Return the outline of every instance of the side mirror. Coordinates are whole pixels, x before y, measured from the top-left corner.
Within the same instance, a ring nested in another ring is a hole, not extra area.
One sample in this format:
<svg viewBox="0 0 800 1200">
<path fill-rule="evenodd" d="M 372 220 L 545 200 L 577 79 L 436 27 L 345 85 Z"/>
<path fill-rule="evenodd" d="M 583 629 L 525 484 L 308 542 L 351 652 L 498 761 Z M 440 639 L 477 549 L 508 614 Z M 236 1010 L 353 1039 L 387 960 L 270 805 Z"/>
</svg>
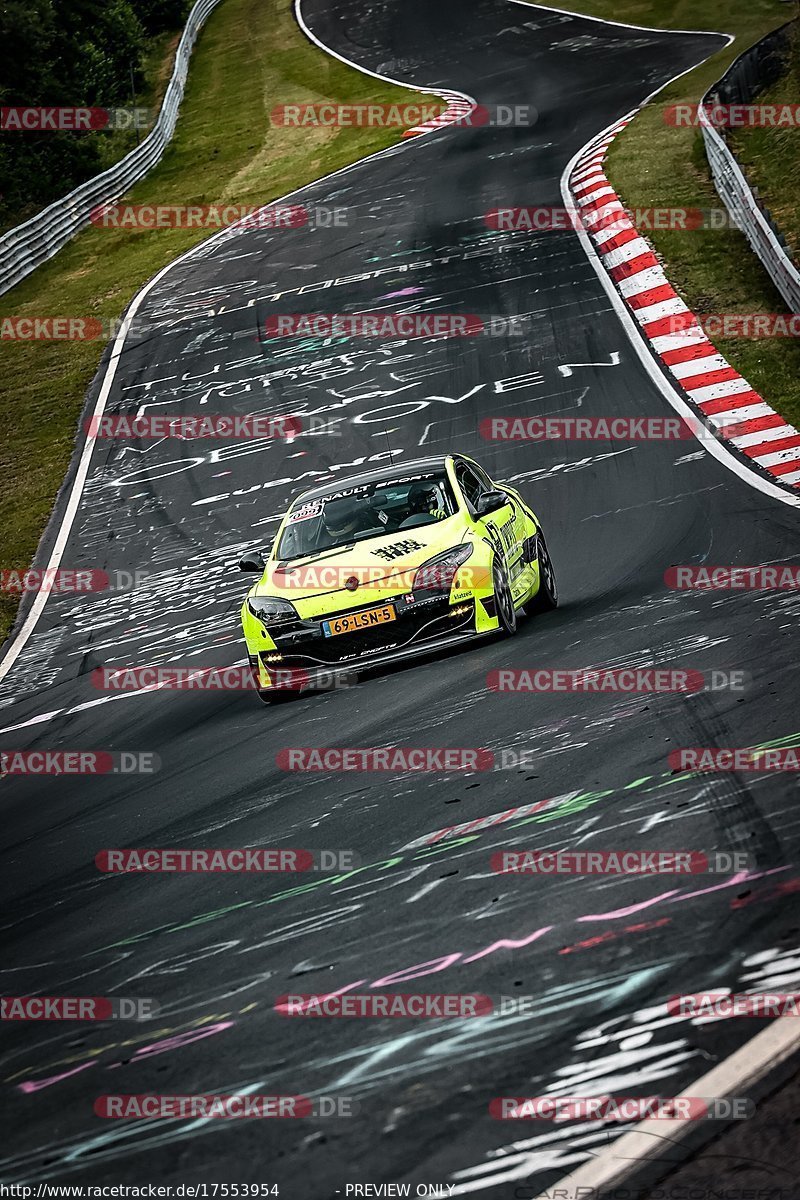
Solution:
<svg viewBox="0 0 800 1200">
<path fill-rule="evenodd" d="M 499 509 L 508 503 L 508 498 L 505 492 L 498 490 L 490 490 L 482 494 L 476 507 L 476 511 L 479 516 L 486 515 Z"/>
<path fill-rule="evenodd" d="M 244 572 L 256 572 L 261 575 L 265 568 L 265 561 L 260 553 L 254 552 L 241 558 L 239 562 L 239 569 Z"/>
</svg>

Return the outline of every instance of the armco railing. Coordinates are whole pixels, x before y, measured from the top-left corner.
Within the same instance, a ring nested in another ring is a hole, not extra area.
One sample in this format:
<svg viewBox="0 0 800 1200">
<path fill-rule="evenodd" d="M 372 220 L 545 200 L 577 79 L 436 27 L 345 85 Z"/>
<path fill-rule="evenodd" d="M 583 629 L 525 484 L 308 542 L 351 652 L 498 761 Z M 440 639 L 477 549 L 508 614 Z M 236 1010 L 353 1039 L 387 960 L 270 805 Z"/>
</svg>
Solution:
<svg viewBox="0 0 800 1200">
<path fill-rule="evenodd" d="M 156 123 L 146 138 L 132 151 L 106 171 L 87 181 L 28 220 L 0 237 L 0 294 L 4 293 L 54 255 L 82 228 L 89 224 L 92 211 L 98 206 L 120 198 L 158 162 L 173 135 L 184 90 L 191 52 L 199 32 L 209 15 L 222 0 L 197 0 L 189 15 L 178 47 L 173 71 Z"/>
<path fill-rule="evenodd" d="M 800 271 L 787 252 L 779 230 L 750 187 L 743 171 L 721 134 L 709 117 L 708 109 L 718 104 L 750 104 L 757 93 L 776 79 L 783 69 L 783 57 L 789 45 L 790 26 L 785 26 L 771 34 L 737 58 L 722 78 L 704 97 L 700 106 L 699 115 L 707 158 L 716 188 L 734 222 L 740 228 L 791 311 L 800 313 Z"/>
</svg>

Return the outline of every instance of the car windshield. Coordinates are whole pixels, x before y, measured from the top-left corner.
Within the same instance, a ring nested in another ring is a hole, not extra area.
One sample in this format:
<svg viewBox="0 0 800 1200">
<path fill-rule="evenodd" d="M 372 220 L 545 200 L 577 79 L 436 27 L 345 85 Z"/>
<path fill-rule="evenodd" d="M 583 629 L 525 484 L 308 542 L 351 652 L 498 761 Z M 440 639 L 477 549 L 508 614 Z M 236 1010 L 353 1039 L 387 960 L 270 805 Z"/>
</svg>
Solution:
<svg viewBox="0 0 800 1200">
<path fill-rule="evenodd" d="M 276 557 L 284 561 L 312 555 L 369 538 L 440 521 L 454 514 L 456 507 L 450 485 L 445 472 L 411 475 L 331 492 L 326 496 L 298 501 L 290 510 L 277 548 Z"/>
</svg>

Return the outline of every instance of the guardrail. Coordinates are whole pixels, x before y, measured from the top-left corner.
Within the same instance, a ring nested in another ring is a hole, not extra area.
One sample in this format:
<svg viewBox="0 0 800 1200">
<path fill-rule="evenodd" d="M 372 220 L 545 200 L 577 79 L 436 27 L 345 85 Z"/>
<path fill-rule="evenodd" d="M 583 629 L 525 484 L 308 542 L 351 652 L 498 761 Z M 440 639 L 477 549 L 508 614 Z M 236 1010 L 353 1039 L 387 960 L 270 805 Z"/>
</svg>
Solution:
<svg viewBox="0 0 800 1200">
<path fill-rule="evenodd" d="M 800 313 L 800 271 L 787 252 L 780 231 L 751 188 L 743 170 L 717 128 L 712 124 L 707 107 L 719 104 L 750 104 L 757 93 L 776 79 L 782 72 L 784 55 L 789 43 L 791 23 L 772 33 L 738 57 L 725 74 L 704 97 L 699 107 L 699 116 L 706 154 L 716 189 L 732 218 L 743 233 L 791 311 Z"/>
<path fill-rule="evenodd" d="M 189 15 L 177 50 L 173 72 L 155 125 L 148 135 L 137 147 L 109 169 L 87 181 L 28 220 L 0 237 L 0 295 L 7 291 L 59 251 L 79 230 L 90 223 L 90 215 L 95 208 L 118 199 L 136 182 L 144 177 L 159 160 L 173 135 L 184 90 L 191 52 L 199 32 L 209 15 L 222 0 L 197 0 Z"/>
</svg>

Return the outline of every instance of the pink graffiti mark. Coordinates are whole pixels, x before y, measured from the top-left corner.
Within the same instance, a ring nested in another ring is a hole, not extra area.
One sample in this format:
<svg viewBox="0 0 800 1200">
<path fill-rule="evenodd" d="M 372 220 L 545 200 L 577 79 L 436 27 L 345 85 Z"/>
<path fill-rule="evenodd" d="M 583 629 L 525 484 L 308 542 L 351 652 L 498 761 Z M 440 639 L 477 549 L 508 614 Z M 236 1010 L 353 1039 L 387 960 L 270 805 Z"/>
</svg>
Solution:
<svg viewBox="0 0 800 1200">
<path fill-rule="evenodd" d="M 539 929 L 522 939 L 500 939 L 477 953 L 464 957 L 463 952 L 456 952 L 403 969 L 385 976 L 373 982 L 369 987 L 380 987 L 411 980 L 439 972 L 446 969 L 460 959 L 465 963 L 473 962 L 502 949 L 517 949 L 532 943 L 552 930 L 554 926 L 548 926 Z"/>
<path fill-rule="evenodd" d="M 455 952 L 405 968 L 387 975 L 371 983 L 369 987 L 380 987 L 403 982 L 444 971 L 458 961 L 463 965 L 485 957 L 501 949 L 518 949 L 537 940 L 552 930 L 554 926 L 547 926 L 536 930 L 529 935 L 520 939 L 502 939 L 477 952 L 465 956 L 462 952 Z M 620 919 L 661 903 L 674 903 L 730 888 L 790 869 L 789 867 L 779 867 L 762 872 L 740 873 L 719 884 L 693 891 L 681 893 L 678 889 L 671 890 L 646 901 L 602 914 L 590 914 L 577 918 L 577 922 L 589 922 Z M 646 925 L 630 926 L 630 932 L 643 930 Z M 360 984 L 347 985 L 347 990 Z M 654 922 L 649 926 L 655 928 L 658 923 Z"/>
<path fill-rule="evenodd" d="M 746 907 L 761 900 L 775 900 L 800 891 L 800 878 L 787 881 L 780 881 L 770 892 L 767 896 L 760 896 L 754 893 L 732 898 L 729 906 L 734 910 Z"/>
<path fill-rule="evenodd" d="M 618 909 L 598 914 L 588 914 L 577 918 L 577 922 L 589 922 L 621 919 L 664 902 L 678 895 L 679 891 L 675 889 L 660 894 L 648 900 L 640 902 Z"/>
<path fill-rule="evenodd" d="M 379 299 L 387 299 L 412 295 L 422 292 L 424 289 L 420 287 L 409 287 L 386 294 Z"/>
<path fill-rule="evenodd" d="M 18 1089 L 24 1093 L 32 1093 L 59 1082 L 84 1070 L 97 1064 L 97 1060 L 91 1060 L 62 1073 L 45 1078 L 41 1080 L 33 1081 L 26 1081 L 19 1084 Z"/>
<path fill-rule="evenodd" d="M 357 987 L 366 983 L 366 979 L 362 979 L 331 992 L 319 996 L 318 999 L 322 1002 L 340 995 Z M 285 1015 L 291 1015 L 289 1009 L 289 1002 L 283 1004 L 277 1003 L 273 1006 L 274 1010 Z"/>
<path fill-rule="evenodd" d="M 757 880 L 789 869 L 788 865 L 766 871 L 750 873 L 745 871 L 737 874 L 722 883 L 689 892 L 681 892 L 678 888 L 668 891 L 648 900 L 626 907 L 601 913 L 585 915 L 576 919 L 580 922 L 589 922 L 620 919 L 658 904 L 665 902 L 675 903 L 688 900 Z"/>
<path fill-rule="evenodd" d="M 425 838 L 425 845 L 431 845 L 452 834 L 462 837 L 477 829 L 484 833 L 494 826 L 508 822 L 517 814 L 528 817 L 557 801 L 563 801 L 566 796 L 561 795 L 544 799 L 531 805 L 519 806 L 500 812 L 491 818 L 483 817 L 469 822 L 442 828 Z"/>
<path fill-rule="evenodd" d="M 233 1026 L 235 1021 L 227 1021 L 201 1027 L 200 1029 L 186 1031 L 146 1046 L 140 1047 L 132 1057 L 131 1061 L 137 1061 L 142 1058 L 147 1057 L 177 1049 L 221 1032 Z"/>
<path fill-rule="evenodd" d="M 671 918 L 665 917 L 655 921 L 643 922 L 638 924 L 628 925 L 619 930 L 611 930 L 563 948 L 557 952 L 561 956 L 573 953 L 580 950 L 591 949 L 612 940 L 616 940 L 625 934 L 643 932 L 663 927 L 671 923 Z"/>
<path fill-rule="evenodd" d="M 140 1048 L 133 1054 L 129 1062 L 134 1062 L 144 1058 L 176 1049 L 221 1032 L 235 1025 L 234 1020 L 206 1026 L 196 1030 L 189 1030 Z M 18 1089 L 25 1093 L 35 1092 L 52 1085 L 79 1072 L 97 1064 L 97 1060 L 93 1059 L 65 1072 L 39 1080 L 24 1081 L 17 1085 Z M 120 1067 L 121 1063 L 110 1063 L 106 1069 Z"/>
<path fill-rule="evenodd" d="M 475 953 L 466 956 L 461 952 L 454 952 L 401 970 L 385 976 L 368 985 L 373 988 L 418 978 L 444 970 L 460 960 L 461 964 L 471 963 L 503 949 L 517 949 L 532 943 L 551 931 L 554 926 L 545 926 L 520 939 L 501 939 Z M 719 884 L 690 892 L 668 891 L 650 900 L 601 914 L 588 914 L 576 919 L 577 923 L 620 919 L 660 903 L 676 903 L 727 889 L 790 870 L 790 866 L 783 866 L 760 872 L 742 872 Z M 229 1028 L 234 1022 L 223 1022 L 173 1037 L 141 1049 L 133 1056 L 131 1062 L 152 1054 L 164 1052 Z M 82 1064 L 64 1073 L 36 1081 L 26 1081 L 17 1085 L 22 1092 L 32 1092 L 51 1085 L 96 1064 L 94 1060 Z M 668 922 L 665 920 L 626 927 L 622 932 L 636 932 Z M 360 986 L 366 982 L 362 979 L 330 992 L 328 996 L 336 996 Z M 594 938 L 558 952 L 562 953 L 599 944 L 604 938 Z M 793 881 L 789 881 L 781 886 L 790 890 Z"/>
</svg>

